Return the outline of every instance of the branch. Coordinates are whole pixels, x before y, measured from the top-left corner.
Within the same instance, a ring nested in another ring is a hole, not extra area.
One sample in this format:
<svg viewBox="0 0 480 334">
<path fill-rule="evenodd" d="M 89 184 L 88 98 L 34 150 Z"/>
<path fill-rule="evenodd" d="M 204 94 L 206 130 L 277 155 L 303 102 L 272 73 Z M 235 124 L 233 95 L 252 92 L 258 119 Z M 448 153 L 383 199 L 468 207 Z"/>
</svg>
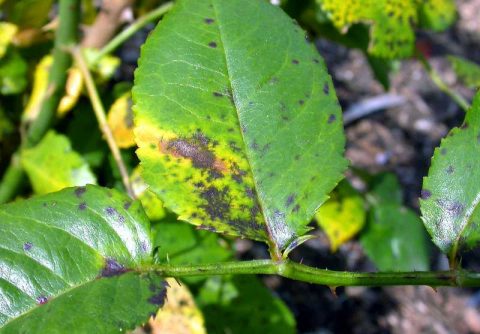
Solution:
<svg viewBox="0 0 480 334">
<path fill-rule="evenodd" d="M 187 266 L 161 265 L 153 265 L 140 269 L 144 271 L 153 271 L 167 277 L 203 276 L 241 274 L 261 274 L 276 275 L 295 280 L 337 288 L 341 286 L 387 286 L 410 285 L 425 285 L 433 287 L 443 286 L 470 287 L 480 287 L 480 274 L 459 269 L 458 270 L 431 272 L 371 272 L 367 273 L 349 272 L 343 272 L 319 269 L 296 263 L 289 260 L 280 261 L 264 260 L 254 260 L 252 261 L 230 262 L 212 264 Z"/>
<path fill-rule="evenodd" d="M 129 196 L 133 198 L 135 197 L 130 181 L 127 169 L 122 158 L 120 151 L 109 126 L 106 117 L 106 113 L 92 77 L 81 51 L 79 47 L 71 47 L 70 50 L 75 60 L 78 67 L 82 73 L 90 100 L 100 128 L 106 140 L 121 175 L 122 181 Z"/>
<path fill-rule="evenodd" d="M 67 71 L 71 64 L 71 58 L 68 52 L 65 51 L 65 47 L 77 43 L 80 6 L 80 0 L 60 0 L 59 9 L 60 24 L 55 34 L 55 42 L 53 54 L 54 58 L 49 77 L 47 93 L 44 98 L 40 111 L 36 120 L 31 125 L 27 132 L 27 136 L 20 149 L 35 146 L 43 137 L 50 127 L 55 117 L 57 108 L 64 91 L 67 75 Z M 4 203 L 10 200 L 14 196 L 24 179 L 24 173 L 18 160 L 20 154 L 19 149 L 13 156 L 0 184 L 0 203 Z"/>
</svg>

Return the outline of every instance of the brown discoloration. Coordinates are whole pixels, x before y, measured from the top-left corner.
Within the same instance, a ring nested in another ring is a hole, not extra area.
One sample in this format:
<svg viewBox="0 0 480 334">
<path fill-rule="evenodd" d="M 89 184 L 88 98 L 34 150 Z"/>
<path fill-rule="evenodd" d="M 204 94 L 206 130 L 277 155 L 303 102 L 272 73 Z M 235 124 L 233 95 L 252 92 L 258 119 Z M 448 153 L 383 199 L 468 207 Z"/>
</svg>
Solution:
<svg viewBox="0 0 480 334">
<path fill-rule="evenodd" d="M 208 148 L 209 142 L 207 138 L 198 132 L 191 138 L 181 138 L 165 141 L 160 141 L 159 148 L 162 153 L 190 160 L 195 168 L 215 171 L 221 174 L 225 173 L 227 170 L 225 163 L 215 157 L 214 153 Z"/>
</svg>

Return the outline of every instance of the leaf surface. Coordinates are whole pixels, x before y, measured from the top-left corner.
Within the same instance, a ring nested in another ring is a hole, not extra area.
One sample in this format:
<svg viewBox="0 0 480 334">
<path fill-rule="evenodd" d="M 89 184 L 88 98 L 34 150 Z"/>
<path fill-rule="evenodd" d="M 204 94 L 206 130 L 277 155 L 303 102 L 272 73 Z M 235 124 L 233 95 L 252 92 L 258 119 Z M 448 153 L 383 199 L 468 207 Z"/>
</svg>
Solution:
<svg viewBox="0 0 480 334">
<path fill-rule="evenodd" d="M 87 184 L 96 184 L 96 178 L 85 161 L 77 152 L 73 151 L 68 137 L 49 131 L 39 144 L 32 148 L 23 150 L 21 156 L 22 164 L 30 180 L 34 190 L 38 194 L 43 194 L 60 190 L 67 187 L 76 186 L 83 186 Z"/>
<path fill-rule="evenodd" d="M 151 262 L 151 245 L 148 221 L 139 203 L 133 202 L 118 192 L 94 186 L 68 188 L 59 192 L 0 206 L 0 333 L 114 333 L 131 329 L 145 321 L 163 302 L 164 288 L 162 279 L 154 274 L 140 274 L 133 271 L 141 265 Z"/>
<path fill-rule="evenodd" d="M 480 88 L 480 65 L 477 64 L 461 57 L 453 56 L 448 56 L 448 59 L 452 66 L 458 79 L 466 85 L 471 88 Z"/>
<path fill-rule="evenodd" d="M 320 205 L 327 199 L 327 195 L 341 178 L 347 163 L 342 156 L 344 143 L 340 108 L 323 61 L 312 46 L 306 43 L 304 33 L 278 8 L 259 0 L 204 1 L 181 0 L 150 36 L 143 48 L 133 90 L 136 140 L 145 180 L 164 202 L 165 206 L 178 214 L 180 219 L 220 232 L 268 242 L 277 249 L 283 249 L 308 231 L 307 225 Z"/>
<path fill-rule="evenodd" d="M 469 249 L 475 247 L 480 240 L 480 210 L 479 206 L 480 200 L 480 171 L 478 167 L 480 163 L 480 93 L 477 93 L 462 126 L 451 130 L 447 137 L 443 139 L 440 146 L 435 151 L 428 175 L 424 180 L 420 203 L 423 221 L 435 244 L 446 254 L 455 257 L 461 248 Z"/>
</svg>

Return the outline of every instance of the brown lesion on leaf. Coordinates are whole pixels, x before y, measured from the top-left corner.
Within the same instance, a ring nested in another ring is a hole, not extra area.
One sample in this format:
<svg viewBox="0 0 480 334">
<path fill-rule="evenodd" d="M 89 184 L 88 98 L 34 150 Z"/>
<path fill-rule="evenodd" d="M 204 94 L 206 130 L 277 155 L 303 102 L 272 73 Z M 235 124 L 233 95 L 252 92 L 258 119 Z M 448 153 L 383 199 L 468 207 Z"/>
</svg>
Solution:
<svg viewBox="0 0 480 334">
<path fill-rule="evenodd" d="M 227 165 L 221 160 L 216 158 L 215 154 L 209 149 L 210 141 L 200 132 L 196 132 L 191 138 L 178 138 L 167 140 L 161 140 L 159 143 L 159 149 L 162 153 L 170 155 L 178 158 L 182 158 L 190 160 L 195 168 L 206 170 L 210 170 L 217 173 L 223 174 L 227 172 Z"/>
</svg>

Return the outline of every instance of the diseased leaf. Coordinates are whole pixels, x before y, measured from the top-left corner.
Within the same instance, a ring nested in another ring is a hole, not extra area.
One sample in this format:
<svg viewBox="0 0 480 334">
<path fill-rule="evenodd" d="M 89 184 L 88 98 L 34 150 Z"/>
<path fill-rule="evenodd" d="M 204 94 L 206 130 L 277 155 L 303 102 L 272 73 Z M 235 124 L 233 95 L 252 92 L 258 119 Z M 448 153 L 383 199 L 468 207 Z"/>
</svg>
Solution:
<svg viewBox="0 0 480 334">
<path fill-rule="evenodd" d="M 167 292 L 165 305 L 159 310 L 155 319 L 150 324 L 152 329 L 151 334 L 163 334 L 167 333 L 176 334 L 206 334 L 204 323 L 204 319 L 202 313 L 196 305 L 192 295 L 186 285 L 179 284 L 177 280 L 169 277 L 166 281 L 167 283 Z"/>
<path fill-rule="evenodd" d="M 284 249 L 309 230 L 307 225 L 320 205 L 341 178 L 347 162 L 342 156 L 344 144 L 340 107 L 323 61 L 312 46 L 306 43 L 304 33 L 278 8 L 259 0 L 204 1 L 181 0 L 152 33 L 143 48 L 133 90 L 136 140 L 145 180 L 164 202 L 165 206 L 179 215 L 179 219 L 220 232 L 268 242 L 275 249 Z"/>
<path fill-rule="evenodd" d="M 145 211 L 147 215 L 151 221 L 157 221 L 165 217 L 166 213 L 162 202 L 157 195 L 148 189 L 148 185 L 144 181 L 141 175 L 141 166 L 135 168 L 130 178 L 132 187 L 134 193 L 136 198 L 140 200 Z"/>
<path fill-rule="evenodd" d="M 11 42 L 18 29 L 15 25 L 7 22 L 0 22 L 0 59 L 3 58 L 7 51 L 7 49 Z"/>
<path fill-rule="evenodd" d="M 79 154 L 72 150 L 70 142 L 68 138 L 53 131 L 50 131 L 37 146 L 22 151 L 21 157 L 22 165 L 26 172 L 29 178 L 35 193 L 42 194 L 57 191 L 70 186 L 82 186 L 88 184 L 96 184 L 96 179 L 88 165 Z"/>
<path fill-rule="evenodd" d="M 130 93 L 126 93 L 114 101 L 108 113 L 107 119 L 109 125 L 112 130 L 113 135 L 117 144 L 119 148 L 127 148 L 135 146 L 135 142 L 133 130 L 133 113 L 131 109 L 132 102 Z"/>
<path fill-rule="evenodd" d="M 421 271 L 428 270 L 429 266 L 429 260 L 427 239 L 426 234 L 421 221 L 417 214 L 410 210 L 395 204 L 389 204 L 385 203 L 379 206 L 376 206 L 372 209 L 367 227 L 361 236 L 361 243 L 368 256 L 375 264 L 380 271 Z"/>
<path fill-rule="evenodd" d="M 128 330 L 147 321 L 148 317 L 162 305 L 165 293 L 162 278 L 154 274 L 140 274 L 134 271 L 143 264 L 150 263 L 152 246 L 149 231 L 149 223 L 138 201 L 134 202 L 118 192 L 94 186 L 68 188 L 59 192 L 0 206 L 0 333 L 65 333 L 69 332 L 84 333 L 116 333 Z"/>
<path fill-rule="evenodd" d="M 211 277 L 200 290 L 196 301 L 205 315 L 207 330 L 210 333 L 243 333 L 260 334 L 269 333 L 286 334 L 295 333 L 295 319 L 291 312 L 281 299 L 275 296 L 254 276 L 237 276 L 232 278 L 224 277 Z"/>
<path fill-rule="evenodd" d="M 363 228 L 366 220 L 366 212 L 363 199 L 347 182 L 342 182 L 339 186 L 334 194 L 318 211 L 316 215 L 317 222 L 327 235 L 329 239 L 332 252 L 336 251 L 338 247 L 352 238 Z"/>
<path fill-rule="evenodd" d="M 317 0 L 323 11 L 327 12 L 334 25 L 341 31 L 346 32 L 351 25 L 357 23 L 365 23 L 371 25 L 369 52 L 373 55 L 378 57 L 391 58 L 408 57 L 412 54 L 414 45 L 415 38 L 413 27 L 417 20 L 417 13 L 416 0 L 346 0 L 342 1 L 334 0 Z"/>
<path fill-rule="evenodd" d="M 453 259 L 462 248 L 469 249 L 477 246 L 480 239 L 480 188 L 479 184 L 480 176 L 480 171 L 478 167 L 480 163 L 480 93 L 476 93 L 472 106 L 466 115 L 465 121 L 461 127 L 452 129 L 447 137 L 443 139 L 440 146 L 435 150 L 428 176 L 424 179 L 420 205 L 424 223 L 434 242 L 442 251 Z"/>
<path fill-rule="evenodd" d="M 448 28 L 452 24 L 453 24 L 456 18 L 456 8 L 454 0 L 417 0 L 419 7 L 419 24 L 422 28 L 426 28 L 437 31 L 442 31 Z"/>
<path fill-rule="evenodd" d="M 471 88 L 480 88 L 480 65 L 463 58 L 455 56 L 449 56 L 448 59 L 452 66 L 458 79 L 463 82 L 467 86 Z"/>
<path fill-rule="evenodd" d="M 11 95 L 20 93 L 24 91 L 27 85 L 27 71 L 28 69 L 27 64 L 23 58 L 14 50 L 10 50 L 0 61 L 0 94 L 5 95 Z"/>
</svg>

